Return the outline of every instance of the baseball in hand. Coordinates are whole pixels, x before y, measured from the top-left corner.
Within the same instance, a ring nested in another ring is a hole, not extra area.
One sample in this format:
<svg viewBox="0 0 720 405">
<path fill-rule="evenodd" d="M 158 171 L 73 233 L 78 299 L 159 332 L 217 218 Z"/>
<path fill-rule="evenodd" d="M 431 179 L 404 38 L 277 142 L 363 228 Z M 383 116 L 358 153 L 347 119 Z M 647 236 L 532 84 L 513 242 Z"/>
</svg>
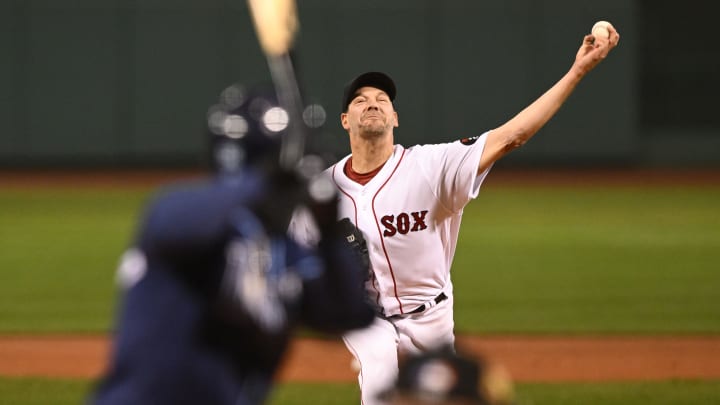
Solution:
<svg viewBox="0 0 720 405">
<path fill-rule="evenodd" d="M 597 21 L 593 26 L 591 31 L 592 35 L 598 38 L 609 38 L 610 34 L 608 27 L 613 26 L 609 22 L 605 21 Z"/>
</svg>

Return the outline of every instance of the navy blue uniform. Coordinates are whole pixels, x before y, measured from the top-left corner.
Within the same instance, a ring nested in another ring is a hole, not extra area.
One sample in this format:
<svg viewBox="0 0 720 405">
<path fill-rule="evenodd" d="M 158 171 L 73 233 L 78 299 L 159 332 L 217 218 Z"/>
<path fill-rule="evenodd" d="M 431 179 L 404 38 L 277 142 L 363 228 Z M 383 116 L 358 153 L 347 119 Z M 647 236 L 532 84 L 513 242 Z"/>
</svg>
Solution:
<svg viewBox="0 0 720 405">
<path fill-rule="evenodd" d="M 277 204 L 277 196 L 269 191 L 266 175 L 249 169 L 242 174 L 174 188 L 163 193 L 149 206 L 133 248 L 127 253 L 119 272 L 127 287 L 119 314 L 110 368 L 91 399 L 94 405 L 193 404 L 256 404 L 264 402 L 293 331 L 300 324 L 325 332 L 339 332 L 365 326 L 373 320 L 373 310 L 364 300 L 363 280 L 365 272 L 339 235 L 327 230 L 316 248 L 310 249 L 294 242 L 257 208 Z"/>
</svg>

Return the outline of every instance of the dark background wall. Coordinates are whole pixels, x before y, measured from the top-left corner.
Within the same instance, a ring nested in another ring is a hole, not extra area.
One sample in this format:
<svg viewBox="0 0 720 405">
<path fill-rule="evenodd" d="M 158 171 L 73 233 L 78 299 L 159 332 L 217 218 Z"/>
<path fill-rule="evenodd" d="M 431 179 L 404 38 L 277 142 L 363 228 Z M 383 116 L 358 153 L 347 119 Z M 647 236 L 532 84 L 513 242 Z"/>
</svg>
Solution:
<svg viewBox="0 0 720 405">
<path fill-rule="evenodd" d="M 339 124 L 341 88 L 353 75 L 369 69 L 389 72 L 400 86 L 396 105 L 401 119 L 395 140 L 405 145 L 448 141 L 481 133 L 502 124 L 546 90 L 568 70 L 584 33 L 599 19 L 611 20 L 621 33 L 621 43 L 611 56 L 585 79 L 556 117 L 526 146 L 503 161 L 508 165 L 720 166 L 720 115 L 716 99 L 720 90 L 720 47 L 710 31 L 713 24 L 709 1 L 608 0 L 604 2 L 571 0 L 459 0 L 437 1 L 407 0 L 374 0 L 355 2 L 331 0 L 300 0 L 301 29 L 297 62 L 308 100 L 322 103 L 330 114 L 327 127 L 317 140 L 338 156 L 348 152 L 346 135 Z M 249 83 L 270 80 L 266 64 L 257 44 L 245 3 L 237 0 L 0 0 L 0 166 L 194 166 L 203 162 L 205 113 L 223 88 L 234 82 Z"/>
</svg>

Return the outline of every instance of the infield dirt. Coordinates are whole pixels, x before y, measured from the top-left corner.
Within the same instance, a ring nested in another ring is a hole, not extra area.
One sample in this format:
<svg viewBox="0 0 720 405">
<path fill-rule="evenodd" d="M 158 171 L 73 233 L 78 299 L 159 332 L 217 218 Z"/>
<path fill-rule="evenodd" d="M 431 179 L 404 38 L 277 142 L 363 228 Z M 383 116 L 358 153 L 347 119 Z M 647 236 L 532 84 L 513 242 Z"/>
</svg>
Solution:
<svg viewBox="0 0 720 405">
<path fill-rule="evenodd" d="M 635 337 L 491 336 L 459 336 L 458 347 L 490 361 L 502 364 L 517 382 L 596 381 L 658 380 L 681 379 L 720 379 L 720 337 L 687 336 Z M 108 363 L 112 342 L 107 336 L 67 335 L 28 336 L 0 336 L 0 375 L 8 376 L 94 379 L 101 375 Z M 335 339 L 303 338 L 294 341 L 279 376 L 281 381 L 326 382 L 355 382 L 356 375 L 351 366 L 351 358 L 341 341 Z"/>
</svg>

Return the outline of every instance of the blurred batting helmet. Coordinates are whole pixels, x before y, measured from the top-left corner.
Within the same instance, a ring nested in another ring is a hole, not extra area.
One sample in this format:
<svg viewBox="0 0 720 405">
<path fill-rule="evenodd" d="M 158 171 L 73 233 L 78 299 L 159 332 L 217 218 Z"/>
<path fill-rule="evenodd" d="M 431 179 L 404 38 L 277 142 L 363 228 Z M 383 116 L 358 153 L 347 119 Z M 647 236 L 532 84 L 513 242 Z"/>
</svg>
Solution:
<svg viewBox="0 0 720 405">
<path fill-rule="evenodd" d="M 207 127 L 210 135 L 211 163 L 215 170 L 222 173 L 231 173 L 239 170 L 244 166 L 269 157 L 276 157 L 283 134 L 289 129 L 289 113 L 280 106 L 273 88 L 265 85 L 250 87 L 234 84 L 223 90 L 218 103 L 210 107 L 207 114 Z"/>
<path fill-rule="evenodd" d="M 217 172 L 233 173 L 246 165 L 270 158 L 277 159 L 282 141 L 289 130 L 304 131 L 316 130 L 324 125 L 326 117 L 325 109 L 320 104 L 309 104 L 302 113 L 302 122 L 291 125 L 291 114 L 281 106 L 274 88 L 268 84 L 249 87 L 238 84 L 233 84 L 222 91 L 218 103 L 210 107 L 207 114 L 207 127 L 210 134 L 211 156 L 211 164 Z"/>
</svg>

